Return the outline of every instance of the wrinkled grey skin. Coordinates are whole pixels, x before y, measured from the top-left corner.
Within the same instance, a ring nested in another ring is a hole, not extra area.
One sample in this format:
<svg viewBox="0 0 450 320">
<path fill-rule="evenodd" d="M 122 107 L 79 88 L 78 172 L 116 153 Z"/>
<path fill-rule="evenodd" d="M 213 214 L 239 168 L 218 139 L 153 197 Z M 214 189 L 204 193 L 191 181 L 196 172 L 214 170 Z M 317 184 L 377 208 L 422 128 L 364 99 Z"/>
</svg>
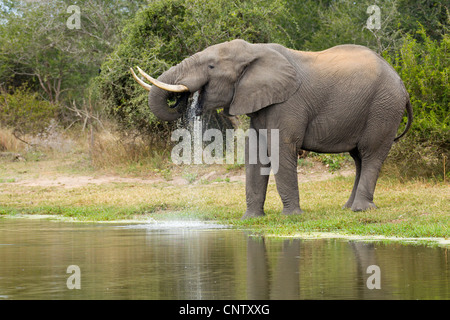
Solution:
<svg viewBox="0 0 450 320">
<path fill-rule="evenodd" d="M 343 207 L 358 211 L 374 208 L 373 196 L 380 168 L 396 138 L 397 131 L 406 108 L 408 115 L 408 123 L 401 137 L 406 133 L 412 121 L 412 113 L 408 94 L 399 76 L 389 64 L 370 49 L 355 45 L 341 45 L 319 52 L 294 51 L 277 44 L 251 44 L 241 40 L 236 40 L 209 47 L 166 71 L 157 79 L 170 84 L 183 84 L 193 93 L 200 90 L 198 113 L 223 107 L 230 115 L 248 115 L 251 119 L 251 129 L 279 129 L 280 142 L 279 149 L 279 168 L 275 176 L 278 191 L 283 202 L 283 214 L 301 214 L 297 176 L 297 154 L 299 149 L 323 153 L 334 153 L 349 152 L 355 161 L 356 169 L 355 183 L 350 198 Z M 260 174 L 261 164 L 246 164 L 246 191 L 247 209 L 243 218 L 262 216 L 269 176 Z M 149 107 L 159 118 L 169 121 L 177 119 L 180 115 L 177 110 L 168 108 L 166 102 L 169 92 L 153 87 L 149 94 Z"/>
</svg>

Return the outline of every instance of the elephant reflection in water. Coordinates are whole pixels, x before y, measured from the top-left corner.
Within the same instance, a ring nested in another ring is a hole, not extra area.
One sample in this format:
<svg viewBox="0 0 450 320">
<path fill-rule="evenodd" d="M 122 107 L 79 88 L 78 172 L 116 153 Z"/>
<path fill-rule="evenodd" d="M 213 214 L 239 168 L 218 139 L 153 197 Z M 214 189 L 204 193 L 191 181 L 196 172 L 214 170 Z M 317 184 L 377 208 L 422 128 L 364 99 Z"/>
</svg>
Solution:
<svg viewBox="0 0 450 320">
<path fill-rule="evenodd" d="M 269 266 L 269 261 L 264 237 L 247 237 L 247 298 L 256 300 L 271 299 L 315 299 L 315 296 L 301 297 L 300 288 L 300 278 L 301 250 L 306 249 L 310 251 L 300 239 L 284 240 L 273 271 Z M 348 250 L 336 252 L 334 254 L 338 258 L 333 260 L 333 254 L 329 248 L 314 248 L 320 251 L 325 249 L 328 256 L 321 256 L 324 252 L 317 252 L 318 258 L 323 260 L 323 264 L 330 264 L 327 272 L 323 273 L 320 283 L 326 283 L 334 288 L 327 288 L 325 292 L 320 292 L 320 297 L 340 298 L 335 293 L 358 299 L 386 299 L 386 290 L 372 290 L 367 287 L 366 281 L 372 275 L 367 273 L 367 267 L 371 265 L 377 265 L 374 243 L 348 242 Z M 342 279 L 334 278 L 329 270 L 342 263 L 346 263 L 343 271 L 347 274 L 341 274 Z M 312 270 L 311 271 L 320 277 L 322 270 Z M 312 274 L 304 270 L 303 274 Z M 349 257 L 342 257 L 346 252 Z M 306 293 L 311 288 L 304 288 Z M 351 283 L 346 283 L 346 279 Z"/>
<path fill-rule="evenodd" d="M 247 244 L 247 270 L 248 288 L 247 286 L 248 299 L 254 299 L 258 300 L 267 299 L 291 299 L 299 297 L 299 266 L 300 240 L 296 239 L 292 241 L 286 240 L 283 242 L 282 251 L 279 256 L 276 270 L 273 275 L 272 288 L 270 288 L 269 279 L 272 279 L 269 275 L 269 269 L 264 238 L 260 238 L 248 237 Z"/>
<path fill-rule="evenodd" d="M 387 293 L 391 290 L 386 290 L 386 284 L 382 277 L 383 274 L 382 271 L 380 277 L 375 281 L 379 282 L 378 284 L 382 290 L 376 289 L 369 289 L 367 281 L 372 282 L 369 278 L 372 276 L 372 272 L 367 268 L 370 266 L 375 266 L 379 267 L 379 263 L 376 258 L 375 246 L 373 242 L 350 242 L 349 244 L 356 258 L 357 266 L 357 279 L 359 279 L 358 286 L 366 288 L 368 290 L 360 290 L 358 293 L 358 299 L 384 299 L 388 298 Z"/>
</svg>

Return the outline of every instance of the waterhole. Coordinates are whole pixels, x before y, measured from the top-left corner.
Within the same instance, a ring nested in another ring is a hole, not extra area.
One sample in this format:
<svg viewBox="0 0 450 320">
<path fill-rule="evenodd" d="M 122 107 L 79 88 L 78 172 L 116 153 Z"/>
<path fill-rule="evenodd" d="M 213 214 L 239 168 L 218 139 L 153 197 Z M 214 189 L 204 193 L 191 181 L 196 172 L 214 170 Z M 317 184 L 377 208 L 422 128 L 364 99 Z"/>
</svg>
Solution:
<svg viewBox="0 0 450 320">
<path fill-rule="evenodd" d="M 450 299 L 449 268 L 448 248 L 377 242 L 364 242 L 339 240 L 281 239 L 260 237 L 221 225 L 196 221 L 168 221 L 133 224 L 101 224 L 22 219 L 0 219 L 0 299 L 227 299 Z"/>
</svg>

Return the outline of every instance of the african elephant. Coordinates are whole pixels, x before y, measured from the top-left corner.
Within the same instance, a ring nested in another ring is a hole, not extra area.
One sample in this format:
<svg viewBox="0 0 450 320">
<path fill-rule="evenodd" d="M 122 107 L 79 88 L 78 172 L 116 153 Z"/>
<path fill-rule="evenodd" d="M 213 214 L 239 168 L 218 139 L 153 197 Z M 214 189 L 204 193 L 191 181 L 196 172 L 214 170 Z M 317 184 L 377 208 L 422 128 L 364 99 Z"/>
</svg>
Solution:
<svg viewBox="0 0 450 320">
<path fill-rule="evenodd" d="M 231 115 L 249 115 L 252 129 L 279 129 L 279 168 L 275 176 L 277 188 L 283 204 L 283 214 L 301 214 L 297 175 L 297 154 L 300 149 L 322 153 L 334 153 L 349 152 L 356 164 L 356 177 L 351 195 L 344 207 L 357 211 L 375 208 L 373 196 L 380 169 L 393 143 L 405 134 L 411 126 L 412 112 L 408 94 L 400 77 L 384 59 L 366 47 L 355 45 L 341 45 L 319 52 L 294 51 L 277 44 L 251 44 L 242 40 L 234 40 L 229 42 L 213 45 L 183 61 L 162 74 L 158 79 L 154 79 L 140 69 L 141 74 L 155 86 L 151 86 L 136 76 L 132 70 L 133 76 L 144 88 L 149 89 L 149 107 L 156 116 L 165 121 L 172 121 L 179 118 L 190 94 L 199 91 L 197 114 L 205 110 L 224 108 L 225 113 Z M 247 209 L 243 218 L 262 216 L 269 176 L 260 174 L 261 167 L 270 165 L 246 163 L 246 195 Z M 406 108 L 408 119 L 404 133 L 395 137 Z M 179 96 L 176 106 L 168 107 L 168 98 L 173 98 L 175 93 Z"/>
</svg>

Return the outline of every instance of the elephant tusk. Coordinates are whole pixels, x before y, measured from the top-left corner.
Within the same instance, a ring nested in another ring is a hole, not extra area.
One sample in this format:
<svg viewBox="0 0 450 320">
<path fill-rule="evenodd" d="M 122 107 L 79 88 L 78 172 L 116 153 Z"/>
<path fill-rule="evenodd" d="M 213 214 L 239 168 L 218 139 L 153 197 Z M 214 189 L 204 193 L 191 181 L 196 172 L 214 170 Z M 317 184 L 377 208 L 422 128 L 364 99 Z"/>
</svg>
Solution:
<svg viewBox="0 0 450 320">
<path fill-rule="evenodd" d="M 138 70 L 141 74 L 143 76 L 154 85 L 159 88 L 167 91 L 174 92 L 186 92 L 190 90 L 185 86 L 183 85 L 173 85 L 164 83 L 156 79 L 155 79 L 147 74 L 142 70 L 138 67 L 137 68 Z"/>
<path fill-rule="evenodd" d="M 130 68 L 130 70 L 134 78 L 142 87 L 148 91 L 150 91 L 150 90 L 152 86 L 146 83 L 137 77 L 132 68 Z"/>
</svg>

